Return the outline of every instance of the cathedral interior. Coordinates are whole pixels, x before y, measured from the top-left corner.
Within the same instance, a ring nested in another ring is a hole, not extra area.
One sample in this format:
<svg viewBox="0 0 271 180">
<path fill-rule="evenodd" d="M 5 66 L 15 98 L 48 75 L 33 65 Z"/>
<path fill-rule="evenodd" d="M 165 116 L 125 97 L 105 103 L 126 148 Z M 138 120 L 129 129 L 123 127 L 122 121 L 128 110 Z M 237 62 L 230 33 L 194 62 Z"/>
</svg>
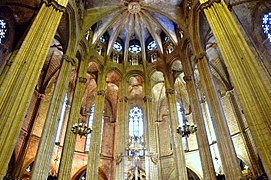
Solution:
<svg viewBox="0 0 271 180">
<path fill-rule="evenodd" d="M 73 180 L 199 180 L 225 179 L 229 180 L 252 179 L 271 179 L 271 0 L 23 0 L 0 0 L 0 179 L 44 180 L 48 179 Z"/>
</svg>

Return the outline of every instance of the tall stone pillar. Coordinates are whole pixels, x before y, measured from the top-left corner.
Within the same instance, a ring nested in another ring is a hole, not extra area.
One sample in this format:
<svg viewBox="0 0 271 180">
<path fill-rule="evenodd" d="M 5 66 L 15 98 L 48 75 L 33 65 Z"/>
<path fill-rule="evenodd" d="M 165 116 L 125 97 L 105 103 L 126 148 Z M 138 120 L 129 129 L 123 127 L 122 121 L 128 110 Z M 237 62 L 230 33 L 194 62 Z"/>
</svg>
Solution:
<svg viewBox="0 0 271 180">
<path fill-rule="evenodd" d="M 235 88 L 242 105 L 245 116 L 247 120 L 257 147 L 264 168 L 269 178 L 271 178 L 271 128 L 271 87 L 265 74 L 248 45 L 232 16 L 224 0 L 200 0 L 201 8 L 204 12 L 217 42 Z"/>
<path fill-rule="evenodd" d="M 82 103 L 82 100 L 85 88 L 85 84 L 87 80 L 86 77 L 87 70 L 89 61 L 85 59 L 84 59 L 80 61 L 78 76 L 77 78 L 76 85 L 73 97 L 70 114 L 67 126 L 64 143 L 61 158 L 58 176 L 58 180 L 64 180 L 71 179 L 71 174 L 70 174 L 72 167 L 73 158 L 75 145 L 76 138 L 76 134 L 73 134 L 72 129 L 73 125 L 78 122 L 79 117 Z"/>
<path fill-rule="evenodd" d="M 207 136 L 206 128 L 205 127 L 204 120 L 200 104 L 196 86 L 195 81 L 194 73 L 192 68 L 191 63 L 188 58 L 184 58 L 182 62 L 183 67 L 185 76 L 184 77 L 184 78 L 189 96 L 190 102 L 192 108 L 193 120 L 196 123 L 197 127 L 197 131 L 196 136 L 201 160 L 201 164 L 203 173 L 203 179 L 216 179 L 215 171 L 212 159 L 211 154 L 210 148 Z"/>
<path fill-rule="evenodd" d="M 240 131 L 240 133 L 244 142 L 245 147 L 247 151 L 249 159 L 250 159 L 251 165 L 250 169 L 256 177 L 259 177 L 262 173 L 262 171 L 259 165 L 259 158 L 253 146 L 252 141 L 248 134 L 249 133 L 249 129 L 247 128 L 246 127 L 243 117 L 241 113 L 240 108 L 237 101 L 234 88 L 231 90 L 227 92 L 227 96 L 228 96 L 233 109 L 233 113 L 235 114 L 237 121 L 238 127 Z"/>
<path fill-rule="evenodd" d="M 97 93 L 95 99 L 95 106 L 94 117 L 93 121 L 91 138 L 90 147 L 88 155 L 88 161 L 86 177 L 90 180 L 98 180 L 98 172 L 100 157 L 100 146 L 102 134 L 102 124 L 103 112 L 105 103 L 105 93 L 106 83 L 104 69 L 101 69 L 98 75 L 97 89 Z"/>
<path fill-rule="evenodd" d="M 116 138 L 115 136 L 116 141 L 116 145 L 115 150 L 116 148 L 115 161 L 115 179 L 125 179 L 126 171 L 125 169 L 127 161 L 127 154 L 126 147 L 128 143 L 127 142 L 127 129 L 124 127 L 128 127 L 128 97 L 126 96 L 127 90 L 127 83 L 123 78 L 122 80 L 119 89 L 119 95 L 118 110 L 116 128 Z"/>
<path fill-rule="evenodd" d="M 205 92 L 207 101 L 210 108 L 210 114 L 211 112 L 214 127 L 217 138 L 217 143 L 221 159 L 223 170 L 225 175 L 227 179 L 242 179 L 242 176 L 239 164 L 237 162 L 237 158 L 231 137 L 222 106 L 215 84 L 208 62 L 203 53 L 196 56 L 198 62 L 197 65 L 201 80 L 204 91 Z"/>
<path fill-rule="evenodd" d="M 43 66 L 49 48 L 56 31 L 61 18 L 68 2 L 68 0 L 55 0 L 51 1 L 44 1 L 33 23 L 10 68 L 0 88 L 0 120 L 5 123 L 1 125 L 2 129 L 0 136 L 0 149 L 2 149 L 0 157 L 0 178 L 1 180 L 6 173 L 7 167 L 17 140 L 25 116 L 38 79 L 40 71 Z"/>
<path fill-rule="evenodd" d="M 39 144 L 38 150 L 36 155 L 32 173 L 31 178 L 39 180 L 47 179 L 51 157 L 52 155 L 56 137 L 58 124 L 60 119 L 61 111 L 65 98 L 65 94 L 67 93 L 68 85 L 70 81 L 70 76 L 73 64 L 75 66 L 75 61 L 70 57 L 64 54 L 62 64 L 59 75 L 50 105 L 46 117 L 41 137 Z"/>
<path fill-rule="evenodd" d="M 154 123 L 154 119 L 152 115 L 152 108 L 151 83 L 149 78 L 145 78 L 144 91 L 145 89 L 145 95 L 143 99 L 144 101 L 145 117 L 144 119 L 146 128 L 145 129 L 145 136 L 146 142 L 145 149 L 146 147 L 145 156 L 145 161 L 146 167 L 145 165 L 146 173 L 147 177 L 146 178 L 147 180 L 158 179 L 158 160 L 157 147 L 155 134 L 156 124 Z"/>
<path fill-rule="evenodd" d="M 181 135 L 177 134 L 176 130 L 178 126 L 177 108 L 176 105 L 176 97 L 174 88 L 171 87 L 174 85 L 171 85 L 168 79 L 168 77 L 165 77 L 165 83 L 166 93 L 168 105 L 170 120 L 170 125 L 172 141 L 173 151 L 173 156 L 175 163 L 176 172 L 176 176 L 178 180 L 188 180 L 186 166 L 185 160 L 183 147 L 181 139 Z"/>
</svg>

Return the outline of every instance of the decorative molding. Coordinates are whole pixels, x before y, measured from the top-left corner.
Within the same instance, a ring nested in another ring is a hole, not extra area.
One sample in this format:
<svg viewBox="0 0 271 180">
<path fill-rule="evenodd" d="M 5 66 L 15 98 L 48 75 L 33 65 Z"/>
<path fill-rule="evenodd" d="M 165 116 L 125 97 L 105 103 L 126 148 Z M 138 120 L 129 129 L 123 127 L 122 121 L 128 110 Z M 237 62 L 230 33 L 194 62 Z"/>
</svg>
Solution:
<svg viewBox="0 0 271 180">
<path fill-rule="evenodd" d="M 183 79 L 185 82 L 192 81 L 192 76 L 190 75 L 185 75 L 183 78 Z"/>
<path fill-rule="evenodd" d="M 194 55 L 193 60 L 196 65 L 198 61 L 202 59 L 206 56 L 206 52 L 205 52 L 201 51 L 203 52 L 198 53 L 200 54 Z"/>
<path fill-rule="evenodd" d="M 87 78 L 83 77 L 79 77 L 79 81 L 80 83 L 84 83 L 85 84 L 87 82 Z"/>
<path fill-rule="evenodd" d="M 68 62 L 70 62 L 73 66 L 77 64 L 76 63 L 75 59 L 74 59 L 69 56 L 65 54 L 64 54 L 62 58 Z"/>
<path fill-rule="evenodd" d="M 151 157 L 151 161 L 156 165 L 158 162 L 158 155 L 156 154 L 151 154 L 150 157 Z"/>
<path fill-rule="evenodd" d="M 149 102 L 152 102 L 152 97 L 150 96 L 144 96 L 143 99 L 145 104 L 147 101 Z"/>
<path fill-rule="evenodd" d="M 174 94 L 175 93 L 175 89 L 171 88 L 167 88 L 169 89 L 166 89 L 166 93 L 169 94 Z"/>
<path fill-rule="evenodd" d="M 214 4 L 212 3 L 219 3 L 222 1 L 220 0 L 209 0 L 205 2 L 200 5 L 199 6 L 197 10 L 203 10 L 209 8 Z"/>
<path fill-rule="evenodd" d="M 129 100 L 127 96 L 122 96 L 119 100 L 119 102 L 128 102 L 128 100 Z"/>
<path fill-rule="evenodd" d="M 98 92 L 97 90 L 97 95 L 100 95 L 105 96 L 105 90 L 99 90 Z"/>
<path fill-rule="evenodd" d="M 67 8 L 61 5 L 55 0 L 44 0 L 42 1 L 45 5 L 46 4 L 47 7 L 52 6 L 54 6 L 52 7 L 58 11 L 63 12 L 65 12 L 66 9 Z"/>
<path fill-rule="evenodd" d="M 116 155 L 116 160 L 115 158 L 116 164 L 116 165 L 120 164 L 122 161 L 122 153 L 120 153 Z"/>
</svg>

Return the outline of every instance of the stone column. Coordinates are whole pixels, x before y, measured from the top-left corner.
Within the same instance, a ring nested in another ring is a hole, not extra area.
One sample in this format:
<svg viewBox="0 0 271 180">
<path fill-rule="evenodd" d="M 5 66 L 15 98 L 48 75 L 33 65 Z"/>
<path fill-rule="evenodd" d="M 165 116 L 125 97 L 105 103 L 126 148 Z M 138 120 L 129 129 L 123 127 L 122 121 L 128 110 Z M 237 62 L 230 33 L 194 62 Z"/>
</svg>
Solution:
<svg viewBox="0 0 271 180">
<path fill-rule="evenodd" d="M 235 114 L 238 127 L 240 131 L 240 133 L 244 142 L 245 147 L 247 151 L 251 164 L 250 170 L 252 170 L 252 171 L 255 176 L 256 177 L 260 177 L 258 176 L 262 175 L 262 171 L 260 167 L 259 166 L 259 159 L 257 154 L 254 149 L 252 144 L 252 140 L 249 136 L 248 133 L 249 129 L 247 128 L 245 124 L 244 119 L 241 113 L 240 108 L 237 101 L 234 89 L 231 90 L 227 92 L 227 94 L 229 97 L 229 99 L 233 109 L 233 113 Z"/>
<path fill-rule="evenodd" d="M 79 117 L 82 103 L 82 100 L 85 88 L 85 84 L 87 80 L 86 77 L 87 70 L 89 61 L 87 60 L 82 60 L 79 66 L 79 70 L 74 93 L 72 102 L 71 109 L 66 131 L 63 149 L 62 152 L 59 170 L 58 176 L 58 180 L 66 180 L 71 179 L 70 174 L 71 176 L 70 172 L 72 168 L 72 166 L 74 151 L 75 146 L 76 136 L 71 130 L 73 125 L 78 122 Z"/>
<path fill-rule="evenodd" d="M 156 125 L 155 125 L 153 116 L 152 115 L 152 108 L 151 83 L 149 78 L 145 77 L 144 85 L 145 95 L 143 99 L 144 101 L 144 107 L 145 111 L 144 115 L 145 127 L 145 137 L 146 141 L 145 148 L 146 148 L 145 153 L 145 161 L 146 167 L 145 165 L 146 173 L 147 177 L 146 178 L 147 180 L 158 179 L 158 160 L 157 147 L 155 133 L 155 129 Z"/>
<path fill-rule="evenodd" d="M 50 105 L 46 117 L 41 137 L 39 144 L 38 150 L 36 155 L 32 173 L 31 178 L 39 180 L 47 179 L 51 157 L 53 152 L 57 130 L 58 125 L 60 118 L 62 108 L 65 98 L 65 94 L 67 93 L 68 85 L 70 81 L 70 75 L 72 70 L 72 66 L 75 65 L 75 61 L 71 58 L 66 55 L 64 55 L 59 75 Z"/>
<path fill-rule="evenodd" d="M 215 84 L 208 62 L 203 53 L 199 55 L 195 56 L 198 60 L 197 66 L 200 76 L 201 83 L 203 87 L 210 110 L 217 139 L 217 143 L 221 159 L 223 170 L 225 175 L 227 179 L 242 179 L 242 176 L 239 164 L 237 162 L 237 158 L 231 137 L 222 106 Z"/>
<path fill-rule="evenodd" d="M 181 180 L 188 180 L 186 166 L 185 160 L 183 147 L 181 139 L 181 135 L 177 134 L 176 130 L 178 126 L 177 108 L 176 105 L 176 98 L 175 91 L 170 84 L 167 78 L 169 77 L 165 77 L 165 83 L 166 93 L 168 105 L 170 120 L 171 135 L 172 139 L 173 153 L 173 157 L 175 162 L 176 174 L 176 179 Z"/>
<path fill-rule="evenodd" d="M 216 179 L 215 171 L 212 159 L 211 153 L 207 136 L 206 128 L 205 127 L 204 120 L 200 104 L 196 86 L 195 81 L 194 73 L 192 69 L 191 63 L 188 58 L 184 58 L 182 62 L 183 67 L 185 76 L 184 75 L 184 79 L 186 83 L 187 91 L 189 95 L 190 102 L 192 110 L 193 120 L 196 123 L 197 127 L 197 131 L 196 135 L 201 162 L 203 174 L 203 179 Z"/>
<path fill-rule="evenodd" d="M 0 120 L 6 124 L 1 125 L 3 128 L 0 135 L 0 149 L 2 149 L 0 157 L 0 179 L 6 174 L 7 167 L 17 140 L 25 116 L 39 76 L 39 74 L 43 65 L 49 48 L 56 31 L 64 10 L 69 0 L 49 1 L 44 1 L 33 23 L 10 68 L 0 88 Z"/>
<path fill-rule="evenodd" d="M 116 145 L 115 150 L 116 148 L 115 161 L 116 165 L 115 166 L 115 179 L 125 179 L 124 176 L 126 171 L 125 170 L 125 163 L 127 160 L 127 154 L 126 147 L 127 145 L 126 134 L 127 129 L 125 127 L 129 126 L 128 125 L 128 112 L 127 114 L 128 106 L 128 99 L 126 95 L 127 89 L 127 84 L 125 80 L 122 80 L 120 84 L 119 91 L 119 95 L 118 110 L 116 126 L 116 135 L 115 139 Z"/>
<path fill-rule="evenodd" d="M 266 76 L 266 75 L 257 61 L 253 53 L 246 42 L 241 32 L 233 18 L 224 1 L 225 0 L 200 0 L 201 5 L 200 7 L 204 12 L 217 42 L 224 60 L 241 103 L 245 116 L 247 120 L 257 147 L 264 168 L 269 178 L 271 178 L 271 127 L 271 87 Z"/>
<path fill-rule="evenodd" d="M 95 99 L 95 107 L 93 123 L 92 128 L 92 133 L 91 138 L 90 147 L 88 155 L 88 161 L 86 177 L 90 180 L 98 180 L 98 172 L 100 157 L 100 147 L 102 132 L 102 120 L 104 107 L 105 103 L 104 104 L 105 98 L 105 91 L 106 85 L 104 69 L 101 69 L 98 75 L 97 89 L 97 93 Z"/>
</svg>

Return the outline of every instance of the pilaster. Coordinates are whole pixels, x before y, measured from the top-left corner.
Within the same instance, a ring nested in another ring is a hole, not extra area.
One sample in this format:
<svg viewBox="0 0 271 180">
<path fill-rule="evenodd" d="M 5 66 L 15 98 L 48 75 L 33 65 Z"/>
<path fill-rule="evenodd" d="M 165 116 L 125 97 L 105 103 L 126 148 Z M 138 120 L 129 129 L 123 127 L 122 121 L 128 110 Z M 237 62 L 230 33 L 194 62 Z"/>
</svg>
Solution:
<svg viewBox="0 0 271 180">
<path fill-rule="evenodd" d="M 165 80 L 165 84 L 167 99 L 169 109 L 170 123 L 172 142 L 173 150 L 173 155 L 175 163 L 176 172 L 176 176 L 178 180 L 186 180 L 188 179 L 187 174 L 186 165 L 185 161 L 184 152 L 181 140 L 181 137 L 177 134 L 176 130 L 178 126 L 178 119 L 177 114 L 176 99 L 175 90 L 172 88 L 171 87 L 166 77 Z"/>
<path fill-rule="evenodd" d="M 210 68 L 204 53 L 200 53 L 200 54 L 195 56 L 196 60 L 199 73 L 200 77 L 202 84 L 210 110 L 215 131 L 217 138 L 217 143 L 224 173 L 227 179 L 242 179 L 242 176 L 239 164 L 237 162 L 237 158 L 232 141 L 229 130 L 224 113 L 215 84 Z"/>
<path fill-rule="evenodd" d="M 119 91 L 119 96 L 120 96 L 118 104 L 117 124 L 116 129 L 116 147 L 115 164 L 116 162 L 115 169 L 115 179 L 124 179 L 125 172 L 125 163 L 127 160 L 126 143 L 126 131 L 125 133 L 126 128 L 124 127 L 128 126 L 128 98 L 126 95 L 127 89 L 127 85 L 126 81 L 122 80 L 120 84 Z"/>
<path fill-rule="evenodd" d="M 145 157 L 145 166 L 147 178 L 145 179 L 158 179 L 158 160 L 157 147 L 155 133 L 155 127 L 154 120 L 152 117 L 152 103 L 151 88 L 151 84 L 149 79 L 145 77 L 145 85 L 144 87 L 145 91 L 145 95 L 143 99 L 144 103 L 145 114 L 144 119 L 146 128 L 145 129 L 146 146 Z"/>
<path fill-rule="evenodd" d="M 99 73 L 98 77 L 97 88 L 97 93 L 95 99 L 95 106 L 92 132 L 90 145 L 90 149 L 88 155 L 88 161 L 86 177 L 91 180 L 98 180 L 98 172 L 100 157 L 100 146 L 102 135 L 102 122 L 104 106 L 105 96 L 105 86 L 106 88 L 105 74 L 103 68 Z"/>
<path fill-rule="evenodd" d="M 182 62 L 184 69 L 184 74 L 185 74 L 184 78 L 183 78 L 186 83 L 187 90 L 190 98 L 190 102 L 192 109 L 193 119 L 197 126 L 197 131 L 196 136 L 200 155 L 203 174 L 203 179 L 216 179 L 214 166 L 212 160 L 211 153 L 207 136 L 206 128 L 204 122 L 204 120 L 201 108 L 199 101 L 199 99 L 195 82 L 194 73 L 192 70 L 192 67 L 190 62 L 188 58 L 183 58 L 186 59 Z"/>
<path fill-rule="evenodd" d="M 61 158 L 58 176 L 58 180 L 64 180 L 71 179 L 71 174 L 70 174 L 72 167 L 73 158 L 75 145 L 76 137 L 77 135 L 72 133 L 72 128 L 75 123 L 78 123 L 82 102 L 82 100 L 85 88 L 85 84 L 88 80 L 85 78 L 87 71 L 89 61 L 85 60 L 80 61 L 78 76 L 77 78 L 76 85 L 72 101 L 70 116 L 68 120 L 64 143 Z"/>
<path fill-rule="evenodd" d="M 3 130 L 0 135 L 0 147 L 2 150 L 0 157 L 0 178 L 3 178 L 6 172 L 9 160 L 12 154 L 16 142 L 31 98 L 41 70 L 51 43 L 54 36 L 63 13 L 63 11 L 59 11 L 51 5 L 47 5 L 43 3 L 29 31 L 8 72 L 0 88 L 0 114 L 1 121 L 5 122 Z M 56 4 L 61 4 L 64 8 L 67 4 L 68 0 L 56 1 Z"/>
<path fill-rule="evenodd" d="M 70 75 L 72 70 L 72 66 L 75 65 L 74 60 L 66 55 L 64 55 L 62 64 L 59 75 L 50 105 L 46 117 L 38 149 L 36 156 L 31 177 L 38 180 L 46 179 L 48 176 L 49 167 L 55 141 L 57 130 L 58 125 L 60 118 L 62 104 L 64 103 L 65 95 L 67 92 L 68 86 L 70 79 Z"/>
<path fill-rule="evenodd" d="M 226 5 L 224 0 L 216 1 L 200 0 L 201 6 L 200 6 L 206 16 L 217 42 L 226 65 L 243 108 L 245 116 L 247 120 L 257 147 L 264 168 L 269 178 L 271 178 L 271 128 L 271 88 L 267 78 L 263 72 L 253 53 L 249 47 Z"/>
</svg>

